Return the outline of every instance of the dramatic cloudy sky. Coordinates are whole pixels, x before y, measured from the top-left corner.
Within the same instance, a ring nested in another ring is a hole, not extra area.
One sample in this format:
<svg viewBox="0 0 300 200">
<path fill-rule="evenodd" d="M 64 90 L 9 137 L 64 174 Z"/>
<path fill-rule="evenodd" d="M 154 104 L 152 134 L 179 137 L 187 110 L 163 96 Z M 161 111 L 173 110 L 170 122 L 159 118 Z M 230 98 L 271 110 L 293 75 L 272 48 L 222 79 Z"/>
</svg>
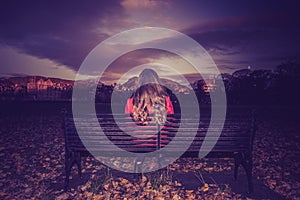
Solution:
<svg viewBox="0 0 300 200">
<path fill-rule="evenodd" d="M 186 34 L 191 37 L 204 47 L 212 57 L 221 72 L 231 73 L 236 70 L 251 67 L 251 69 L 273 69 L 276 65 L 300 55 L 300 16 L 296 0 L 260 1 L 218 1 L 150 0 L 74 1 L 4 1 L 0 2 L 0 76 L 39 75 L 73 79 L 87 54 L 102 41 L 118 33 L 129 29 L 141 27 L 162 27 L 172 29 Z M 103 79 L 112 82 L 118 79 L 133 67 L 150 62 L 162 63 L 166 65 L 175 65 L 182 68 L 188 68 L 186 62 L 179 57 L 165 52 L 150 50 L 140 50 L 123 56 L 117 59 L 107 71 Z M 86 74 L 82 74 L 82 79 L 89 76 Z M 187 70 L 186 74 L 192 73 Z"/>
</svg>

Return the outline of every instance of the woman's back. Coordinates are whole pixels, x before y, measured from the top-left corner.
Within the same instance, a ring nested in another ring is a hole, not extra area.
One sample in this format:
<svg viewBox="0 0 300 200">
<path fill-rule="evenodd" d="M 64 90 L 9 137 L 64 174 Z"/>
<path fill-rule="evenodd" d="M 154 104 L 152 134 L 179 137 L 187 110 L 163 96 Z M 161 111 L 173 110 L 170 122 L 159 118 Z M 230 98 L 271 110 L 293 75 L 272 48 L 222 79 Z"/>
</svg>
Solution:
<svg viewBox="0 0 300 200">
<path fill-rule="evenodd" d="M 142 125 L 148 125 L 149 121 L 148 115 L 153 114 L 155 121 L 159 124 L 164 124 L 167 114 L 174 114 L 174 110 L 173 105 L 167 93 L 165 88 L 160 84 L 160 80 L 157 74 L 154 70 L 150 69 L 144 69 L 139 77 L 138 87 L 134 93 L 133 93 L 132 97 L 128 99 L 125 109 L 125 113 L 131 114 L 133 120 Z"/>
</svg>

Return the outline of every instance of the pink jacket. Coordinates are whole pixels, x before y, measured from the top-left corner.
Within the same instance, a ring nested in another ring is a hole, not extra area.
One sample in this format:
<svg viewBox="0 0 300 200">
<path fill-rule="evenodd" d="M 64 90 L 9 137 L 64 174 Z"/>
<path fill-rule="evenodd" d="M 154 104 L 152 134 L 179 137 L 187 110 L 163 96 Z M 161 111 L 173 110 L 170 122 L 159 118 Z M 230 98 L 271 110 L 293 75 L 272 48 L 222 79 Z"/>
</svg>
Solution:
<svg viewBox="0 0 300 200">
<path fill-rule="evenodd" d="M 167 96 L 165 97 L 166 103 L 167 114 L 174 114 L 174 109 L 172 103 L 170 99 L 171 98 Z M 128 114 L 132 114 L 133 112 L 133 98 L 129 98 L 127 101 L 127 103 L 125 109 L 125 113 Z M 150 107 L 149 105 L 148 108 L 147 106 L 149 112 L 151 112 Z"/>
</svg>

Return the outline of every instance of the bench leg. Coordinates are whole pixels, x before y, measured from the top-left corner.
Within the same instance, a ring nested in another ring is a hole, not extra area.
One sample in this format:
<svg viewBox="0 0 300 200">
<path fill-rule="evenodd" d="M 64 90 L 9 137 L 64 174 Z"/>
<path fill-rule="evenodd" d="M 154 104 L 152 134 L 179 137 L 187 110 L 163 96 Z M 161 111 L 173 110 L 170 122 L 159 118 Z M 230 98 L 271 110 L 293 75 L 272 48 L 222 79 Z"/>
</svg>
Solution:
<svg viewBox="0 0 300 200">
<path fill-rule="evenodd" d="M 249 159 L 248 162 L 247 168 L 248 168 L 246 172 L 247 173 L 248 185 L 248 193 L 252 193 L 253 192 L 253 188 L 252 173 L 252 169 L 253 165 L 252 163 L 252 159 Z"/>
<path fill-rule="evenodd" d="M 75 161 L 77 165 L 78 172 L 80 179 L 82 177 L 82 173 L 81 160 L 81 153 L 79 152 L 77 152 L 75 158 L 76 156 L 76 161 Z"/>
<path fill-rule="evenodd" d="M 69 184 L 69 177 L 70 175 L 69 164 L 66 160 L 65 165 L 65 171 L 66 175 L 65 180 L 65 185 L 64 190 L 67 191 Z"/>
<path fill-rule="evenodd" d="M 71 160 L 72 154 L 69 150 L 66 149 L 65 154 L 65 175 L 66 173 L 65 182 L 65 192 L 68 188 L 69 184 L 69 179 L 72 163 L 72 158 Z"/>
<path fill-rule="evenodd" d="M 253 191 L 252 173 L 252 169 L 253 165 L 252 160 L 252 156 L 248 155 L 245 154 L 242 160 L 242 164 L 246 172 L 248 184 L 248 193 L 252 193 Z"/>
<path fill-rule="evenodd" d="M 249 193 L 253 193 L 253 189 L 254 191 L 253 187 L 253 183 L 252 170 L 252 166 L 253 168 L 252 164 L 249 166 L 250 170 L 249 168 L 248 182 L 248 187 Z"/>
<path fill-rule="evenodd" d="M 234 159 L 235 163 L 234 172 L 234 179 L 237 180 L 238 170 L 239 167 L 241 163 L 242 157 L 240 153 L 236 153 L 238 154 L 235 154 Z"/>
<path fill-rule="evenodd" d="M 66 175 L 65 180 L 65 191 L 67 191 L 69 184 L 69 178 L 72 167 L 74 165 L 75 161 L 75 157 L 74 152 L 66 151 L 65 162 L 65 171 Z"/>
</svg>

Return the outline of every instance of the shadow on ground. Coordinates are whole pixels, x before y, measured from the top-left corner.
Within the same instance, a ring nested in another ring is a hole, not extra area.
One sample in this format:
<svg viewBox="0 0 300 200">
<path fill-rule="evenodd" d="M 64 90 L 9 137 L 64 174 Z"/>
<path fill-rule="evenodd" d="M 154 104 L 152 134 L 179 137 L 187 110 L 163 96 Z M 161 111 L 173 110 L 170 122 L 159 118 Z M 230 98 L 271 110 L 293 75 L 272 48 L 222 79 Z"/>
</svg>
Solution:
<svg viewBox="0 0 300 200">
<path fill-rule="evenodd" d="M 253 199 L 264 199 L 279 200 L 284 199 L 282 196 L 264 185 L 258 179 L 254 178 L 253 179 L 254 192 L 250 194 L 247 193 L 247 179 L 244 173 L 239 173 L 237 180 L 234 180 L 232 171 L 224 172 L 209 172 L 201 171 L 205 183 L 212 184 L 216 184 L 220 186 L 220 187 L 227 186 L 229 187 L 231 191 L 237 194 L 241 194 L 245 198 L 247 197 Z M 177 172 L 173 172 L 173 180 L 179 181 L 182 185 L 183 189 L 190 190 L 195 190 L 198 188 L 203 186 L 203 183 L 197 178 L 193 172 L 181 173 Z M 68 190 L 78 190 L 78 186 L 84 185 L 91 179 L 92 173 L 89 172 L 83 173 L 81 179 L 75 171 L 78 171 L 73 169 L 73 174 L 71 177 L 69 186 Z M 132 182 L 137 181 L 141 177 L 134 174 L 126 173 L 114 170 L 110 170 L 113 178 L 123 178 L 127 179 Z M 62 176 L 58 177 L 56 183 L 51 184 L 50 190 L 62 191 L 64 188 L 64 176 L 62 173 Z M 102 170 L 103 174 L 107 170 Z"/>
<path fill-rule="evenodd" d="M 233 173 L 229 172 L 225 172 L 219 173 L 215 172 L 211 173 L 201 172 L 206 183 L 211 184 L 211 183 L 215 183 L 219 185 L 223 185 L 228 184 L 229 188 L 235 193 L 240 194 L 245 197 L 248 197 L 254 199 L 275 199 L 277 200 L 284 199 L 281 195 L 272 190 L 264 185 L 258 180 L 255 178 L 253 178 L 253 182 L 254 192 L 250 194 L 247 194 L 247 187 L 248 187 L 246 175 L 242 173 L 238 176 L 237 180 L 234 180 L 233 175 Z M 202 184 L 196 176 L 191 172 L 187 172 L 189 173 L 175 173 L 174 176 L 176 178 L 182 183 L 186 190 L 187 189 L 193 189 L 193 190 L 202 185 Z"/>
</svg>

